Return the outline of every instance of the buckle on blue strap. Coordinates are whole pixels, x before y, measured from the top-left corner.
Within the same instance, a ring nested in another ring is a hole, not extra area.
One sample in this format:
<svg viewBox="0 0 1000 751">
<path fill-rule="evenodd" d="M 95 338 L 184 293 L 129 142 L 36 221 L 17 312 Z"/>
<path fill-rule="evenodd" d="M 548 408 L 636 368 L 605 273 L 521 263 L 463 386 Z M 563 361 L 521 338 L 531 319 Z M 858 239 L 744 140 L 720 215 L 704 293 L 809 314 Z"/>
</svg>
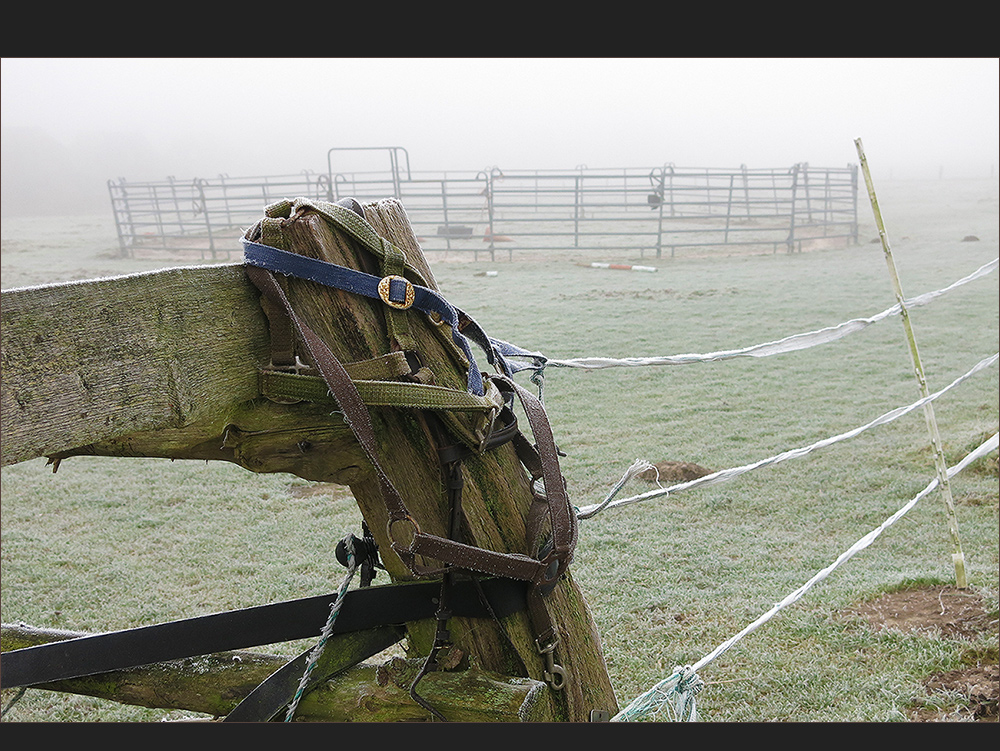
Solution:
<svg viewBox="0 0 1000 751">
<path fill-rule="evenodd" d="M 379 296 L 383 302 L 393 308 L 403 310 L 410 308 L 413 304 L 415 297 L 415 290 L 413 284 L 403 276 L 391 275 L 382 278 L 379 282 L 377 288 Z"/>
<path fill-rule="evenodd" d="M 532 366 L 522 365 L 516 368 L 507 358 L 511 356 L 527 356 L 544 359 L 539 353 L 532 353 L 510 344 L 488 337 L 474 321 L 456 310 L 437 292 L 414 284 L 404 277 L 392 274 L 381 278 L 363 272 L 244 239 L 244 262 L 267 270 L 308 280 L 382 301 L 393 309 L 406 310 L 412 307 L 428 314 L 433 314 L 450 325 L 453 340 L 469 361 L 468 384 L 471 393 L 481 396 L 484 392 L 482 377 L 469 346 L 470 340 L 482 347 L 490 363 L 496 365 L 508 376 L 521 369 Z"/>
</svg>

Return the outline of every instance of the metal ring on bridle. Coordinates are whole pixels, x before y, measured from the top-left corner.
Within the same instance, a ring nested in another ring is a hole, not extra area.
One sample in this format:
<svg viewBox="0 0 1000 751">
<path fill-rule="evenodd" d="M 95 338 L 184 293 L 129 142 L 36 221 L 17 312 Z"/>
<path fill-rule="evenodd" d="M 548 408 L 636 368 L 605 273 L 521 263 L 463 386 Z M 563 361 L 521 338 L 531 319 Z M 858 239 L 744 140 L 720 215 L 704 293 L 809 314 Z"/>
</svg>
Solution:
<svg viewBox="0 0 1000 751">
<path fill-rule="evenodd" d="M 399 548 L 406 550 L 410 549 L 416 536 L 421 533 L 418 523 L 408 514 L 400 518 L 392 518 L 387 522 L 386 531 L 392 545 Z M 405 545 L 403 535 L 398 535 L 394 534 L 394 527 L 399 523 L 407 524 L 409 532 L 409 539 L 405 539 Z"/>
</svg>

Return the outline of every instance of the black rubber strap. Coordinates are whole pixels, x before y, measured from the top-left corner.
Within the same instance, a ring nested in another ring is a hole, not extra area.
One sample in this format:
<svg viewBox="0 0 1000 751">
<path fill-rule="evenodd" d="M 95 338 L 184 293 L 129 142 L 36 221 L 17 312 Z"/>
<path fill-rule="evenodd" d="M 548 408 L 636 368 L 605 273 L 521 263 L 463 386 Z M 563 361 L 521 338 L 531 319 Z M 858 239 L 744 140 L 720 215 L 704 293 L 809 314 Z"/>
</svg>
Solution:
<svg viewBox="0 0 1000 751">
<path fill-rule="evenodd" d="M 224 718 L 224 722 L 266 722 L 271 720 L 289 705 L 297 692 L 313 651 L 310 649 L 290 661 L 273 673 L 253 690 Z M 331 642 L 311 672 L 305 688 L 306 692 L 335 675 L 386 649 L 401 640 L 406 631 L 400 626 L 386 626 L 366 632 L 363 648 L 356 658 L 347 662 L 340 661 L 335 654 L 332 660 L 326 658 L 328 654 L 335 651 Z"/>
<path fill-rule="evenodd" d="M 91 635 L 2 653 L 0 684 L 5 689 L 79 677 L 155 663 L 270 644 L 318 637 L 326 624 L 335 593 L 103 634 Z M 334 633 L 358 631 L 435 617 L 440 586 L 436 581 L 366 587 L 348 592 L 334 626 Z M 526 587 L 524 583 L 505 579 L 486 579 L 480 581 L 494 612 L 501 617 L 526 608 Z M 462 581 L 455 584 L 452 607 L 454 615 L 464 617 L 491 617 L 472 581 Z"/>
</svg>

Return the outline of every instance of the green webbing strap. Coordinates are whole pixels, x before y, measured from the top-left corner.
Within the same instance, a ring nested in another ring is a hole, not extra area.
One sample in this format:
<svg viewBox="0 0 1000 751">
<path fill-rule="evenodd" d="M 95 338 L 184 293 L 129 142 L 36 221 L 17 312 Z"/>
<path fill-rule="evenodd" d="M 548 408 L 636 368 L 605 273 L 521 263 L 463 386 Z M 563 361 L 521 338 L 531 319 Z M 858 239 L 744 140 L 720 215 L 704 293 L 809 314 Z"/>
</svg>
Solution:
<svg viewBox="0 0 1000 751">
<path fill-rule="evenodd" d="M 486 391 L 484 396 L 477 396 L 466 391 L 413 382 L 358 379 L 353 371 L 349 370 L 354 385 L 364 404 L 369 407 L 390 407 L 435 410 L 460 440 L 475 451 L 481 451 L 504 404 L 503 396 L 490 379 L 485 381 Z M 259 388 L 261 395 L 278 402 L 306 401 L 337 406 L 326 382 L 322 377 L 272 370 L 262 370 L 259 379 Z"/>
<path fill-rule="evenodd" d="M 390 242 L 382 238 L 376 233 L 371 225 L 351 209 L 338 204 L 301 198 L 297 198 L 292 202 L 283 202 L 294 212 L 302 208 L 310 208 L 341 229 L 347 232 L 382 261 L 386 262 L 387 254 L 398 255 L 395 262 L 401 262 L 400 273 L 404 268 L 413 282 L 428 287 L 428 283 L 417 269 L 405 262 L 405 254 Z"/>
<path fill-rule="evenodd" d="M 352 379 L 363 380 L 385 380 L 410 375 L 412 368 L 406 357 L 406 353 L 402 351 L 393 351 L 381 356 L 365 360 L 343 364 L 345 368 L 350 375 Z"/>
<path fill-rule="evenodd" d="M 500 404 L 487 396 L 480 397 L 464 391 L 426 384 L 392 381 L 352 379 L 365 405 L 372 406 L 385 406 L 423 409 L 488 412 L 492 410 L 499 411 Z M 282 400 L 300 400 L 321 403 L 337 404 L 323 377 L 302 375 L 280 371 L 265 370 L 260 373 L 260 392 L 265 397 Z"/>
<path fill-rule="evenodd" d="M 261 241 L 273 246 L 282 248 L 286 248 L 281 218 L 283 216 L 287 217 L 287 211 L 291 205 L 288 201 L 283 201 L 265 208 L 266 216 L 259 223 Z"/>
<path fill-rule="evenodd" d="M 409 316 L 407 311 L 388 306 L 384 309 L 386 316 L 386 321 L 390 336 L 401 349 L 414 351 L 418 349 L 416 341 L 411 333 L 409 322 Z M 382 277 L 402 277 L 405 269 L 405 254 L 391 243 L 382 239 L 379 246 L 383 249 L 382 260 Z"/>
</svg>

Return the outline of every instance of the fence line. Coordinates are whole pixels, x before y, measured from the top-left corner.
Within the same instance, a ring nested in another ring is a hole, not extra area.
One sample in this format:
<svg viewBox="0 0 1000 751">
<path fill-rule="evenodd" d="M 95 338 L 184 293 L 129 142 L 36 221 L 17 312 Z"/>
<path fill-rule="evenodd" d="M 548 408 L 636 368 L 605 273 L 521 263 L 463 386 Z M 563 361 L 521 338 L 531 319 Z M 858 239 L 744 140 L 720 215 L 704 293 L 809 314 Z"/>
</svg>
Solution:
<svg viewBox="0 0 1000 751">
<path fill-rule="evenodd" d="M 665 712 L 673 721 L 698 721 L 696 698 L 706 685 L 697 673 L 742 639 L 769 621 L 783 609 L 796 602 L 857 553 L 871 545 L 878 537 L 927 495 L 978 459 L 998 449 L 998 434 L 994 434 L 954 466 L 945 470 L 942 477 L 936 477 L 919 493 L 876 528 L 858 540 L 832 563 L 784 598 L 768 611 L 693 665 L 676 666 L 671 674 L 635 699 L 611 718 L 611 722 L 630 722 Z M 814 451 L 854 437 L 874 427 L 889 423 L 929 404 L 975 374 L 1000 360 L 1000 352 L 981 361 L 946 387 L 909 405 L 892 410 L 859 427 L 838 435 L 749 464 L 712 473 L 703 477 L 615 501 L 615 497 L 628 481 L 652 465 L 642 460 L 636 460 L 601 503 L 576 509 L 578 519 L 588 519 L 609 508 L 630 504 L 696 487 L 726 482 L 750 471 L 807 455 Z M 869 319 L 857 319 L 816 332 L 791 336 L 779 341 L 728 352 L 670 358 L 628 358 L 624 360 L 597 359 L 598 367 L 689 362 L 724 359 L 741 355 L 763 356 L 801 349 L 832 341 L 913 306 L 925 304 L 945 293 L 996 270 L 999 258 L 946 287 L 908 300 L 901 300 L 894 306 Z M 555 363 L 537 354 L 533 357 L 537 369 L 533 379 L 541 386 L 541 372 L 545 365 Z M 592 359 L 573 361 L 569 366 L 586 367 Z"/>
<path fill-rule="evenodd" d="M 798 589 L 789 594 L 772 608 L 742 630 L 691 666 L 675 667 L 672 674 L 649 690 L 635 699 L 610 720 L 616 722 L 634 721 L 650 714 L 654 715 L 666 708 L 672 709 L 672 718 L 690 721 L 697 720 L 696 696 L 704 686 L 696 672 L 708 665 L 745 637 L 773 618 L 781 610 L 797 601 L 810 590 L 857 553 L 871 545 L 884 531 L 912 509 L 919 501 L 939 486 L 939 478 L 934 478 L 925 488 L 877 527 L 861 538 L 827 567 L 823 569 Z M 994 434 L 946 472 L 949 479 L 962 471 L 973 462 L 998 449 L 998 434 Z"/>
<path fill-rule="evenodd" d="M 266 204 L 296 196 L 328 202 L 350 196 L 364 203 L 394 198 L 401 202 L 424 252 L 466 252 L 496 260 L 498 251 L 512 261 L 514 253 L 529 255 L 554 251 L 595 251 L 660 256 L 694 248 L 752 246 L 800 252 L 810 242 L 857 244 L 858 167 L 818 168 L 802 163 L 779 169 L 716 169 L 675 167 L 554 170 L 501 170 L 495 167 L 475 172 L 412 173 L 404 149 L 384 148 L 392 156 L 389 170 L 366 172 L 336 172 L 330 151 L 327 174 L 307 172 L 283 176 L 231 178 L 225 175 L 184 181 L 129 182 L 122 178 L 107 181 L 122 256 L 148 251 L 197 254 L 214 259 L 238 251 L 240 231 L 257 220 Z"/>
<path fill-rule="evenodd" d="M 697 698 L 705 684 L 697 673 L 741 640 L 775 617 L 779 612 L 797 601 L 860 551 L 868 547 L 886 530 L 941 484 L 941 478 L 935 477 L 926 487 L 877 527 L 861 538 L 839 556 L 836 560 L 743 629 L 692 665 L 676 666 L 671 674 L 639 696 L 612 718 L 611 722 L 630 722 L 665 712 L 673 721 L 698 721 Z M 813 451 L 856 436 L 871 428 L 891 422 L 932 402 L 983 369 L 998 362 L 1000 352 L 982 360 L 966 373 L 942 389 L 911 404 L 888 412 L 864 425 L 836 436 L 750 464 L 713 473 L 704 477 L 616 501 L 613 497 L 638 470 L 649 466 L 647 462 L 635 461 L 602 503 L 577 510 L 578 519 L 587 519 L 608 508 L 637 502 L 700 486 L 725 482 L 752 470 L 809 454 Z M 994 434 L 946 472 L 946 479 L 952 478 L 974 462 L 998 449 L 998 434 Z M 942 291 L 920 297 L 929 300 L 938 296 Z M 944 290 L 955 288 L 957 282 Z"/>
<path fill-rule="evenodd" d="M 995 354 L 982 360 L 967 372 L 942 389 L 909 405 L 894 409 L 861 426 L 835 436 L 826 438 L 807 446 L 789 450 L 776 455 L 753 463 L 719 471 L 691 480 L 615 501 L 613 492 L 602 503 L 579 508 L 576 513 L 579 519 L 587 519 L 606 509 L 635 503 L 697 487 L 717 484 L 729 481 L 747 472 L 782 462 L 790 459 L 803 457 L 814 451 L 854 437 L 872 428 L 892 422 L 935 400 L 985 368 L 997 363 L 1000 354 Z M 616 489 L 625 483 L 619 482 Z"/>
</svg>

